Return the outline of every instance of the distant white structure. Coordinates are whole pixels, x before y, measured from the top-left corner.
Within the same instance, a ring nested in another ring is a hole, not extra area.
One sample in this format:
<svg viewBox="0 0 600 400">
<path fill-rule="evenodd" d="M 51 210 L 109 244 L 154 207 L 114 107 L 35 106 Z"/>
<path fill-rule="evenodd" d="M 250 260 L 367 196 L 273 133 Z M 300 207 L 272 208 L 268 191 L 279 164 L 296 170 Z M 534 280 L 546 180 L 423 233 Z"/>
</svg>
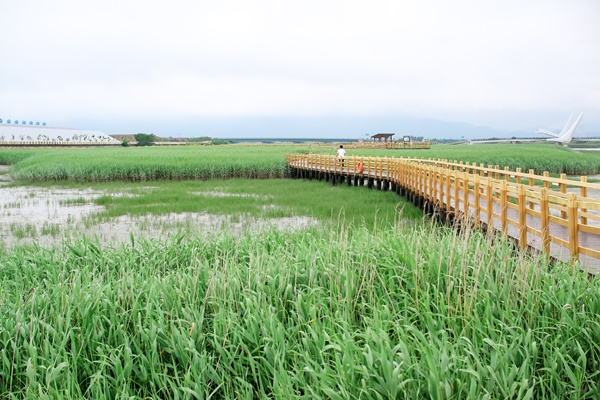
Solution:
<svg viewBox="0 0 600 400">
<path fill-rule="evenodd" d="M 78 144 L 82 145 L 105 144 L 118 144 L 121 142 L 102 132 L 93 130 L 85 130 L 69 128 L 49 127 L 44 124 L 16 120 L 14 121 L 0 119 L 0 144 L 5 145 L 25 145 L 29 144 L 34 145 L 57 145 Z"/>
<path fill-rule="evenodd" d="M 548 141 L 555 142 L 564 145 L 569 144 L 572 139 L 576 129 L 582 118 L 585 113 L 581 113 L 577 119 L 573 123 L 572 121 L 574 113 L 572 113 L 569 118 L 567 122 L 563 128 L 560 133 L 557 134 L 548 130 L 544 129 L 539 129 L 535 132 L 552 136 L 552 138 L 546 140 Z"/>
</svg>

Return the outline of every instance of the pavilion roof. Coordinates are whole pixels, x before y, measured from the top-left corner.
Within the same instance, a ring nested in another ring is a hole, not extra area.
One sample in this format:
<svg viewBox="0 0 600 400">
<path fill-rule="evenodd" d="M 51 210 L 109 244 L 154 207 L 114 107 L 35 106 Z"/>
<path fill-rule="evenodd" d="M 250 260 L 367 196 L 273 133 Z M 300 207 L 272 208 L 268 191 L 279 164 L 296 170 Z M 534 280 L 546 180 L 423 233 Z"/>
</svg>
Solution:
<svg viewBox="0 0 600 400">
<path fill-rule="evenodd" d="M 395 135 L 394 133 L 379 133 L 371 136 L 373 137 L 371 138 L 388 138 Z"/>
</svg>

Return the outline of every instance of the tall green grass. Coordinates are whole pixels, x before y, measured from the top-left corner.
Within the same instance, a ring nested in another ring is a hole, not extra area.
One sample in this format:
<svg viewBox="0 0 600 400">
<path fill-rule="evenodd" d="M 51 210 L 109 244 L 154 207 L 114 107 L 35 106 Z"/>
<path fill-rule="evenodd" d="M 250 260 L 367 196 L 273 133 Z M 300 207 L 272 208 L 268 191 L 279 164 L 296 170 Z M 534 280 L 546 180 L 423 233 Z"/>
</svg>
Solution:
<svg viewBox="0 0 600 400">
<path fill-rule="evenodd" d="M 0 254 L 0 398 L 324 398 L 337 399 L 442 398 L 580 399 L 600 397 L 600 281 L 559 266 L 549 270 L 546 260 L 514 255 L 510 245 L 498 240 L 493 246 L 482 233 L 457 233 L 413 224 L 375 231 L 347 228 L 342 222 L 330 230 L 315 229 L 298 235 L 271 230 L 259 235 L 196 240 L 175 236 L 165 241 L 137 241 L 120 247 L 104 249 L 87 239 L 70 242 L 57 251 L 26 247 Z"/>
<path fill-rule="evenodd" d="M 12 167 L 12 174 L 16 179 L 31 181 L 55 181 L 62 180 L 91 182 L 108 181 L 148 181 L 160 179 L 172 180 L 185 179 L 246 178 L 264 178 L 283 177 L 287 170 L 285 155 L 295 147 L 237 146 L 191 146 L 187 147 L 100 148 L 51 150 L 23 160 Z"/>
<path fill-rule="evenodd" d="M 46 152 L 46 150 L 38 149 L 0 149 L 0 165 L 9 165 L 14 164 L 27 158 L 38 154 Z"/>
<path fill-rule="evenodd" d="M 482 163 L 486 166 L 491 165 L 498 165 L 502 168 L 509 167 L 512 171 L 519 167 L 524 171 L 533 169 L 540 174 L 544 171 L 576 175 L 600 173 L 600 158 L 593 154 L 576 152 L 568 148 L 550 144 L 524 144 L 514 145 L 504 144 L 502 145 L 470 145 L 448 146 L 433 146 L 430 152 L 434 158 L 446 158 L 460 161 Z"/>
<path fill-rule="evenodd" d="M 335 155 L 335 148 L 311 146 L 254 146 L 233 145 L 229 146 L 214 146 L 115 148 L 0 150 L 0 164 L 7 163 L 13 164 L 12 173 L 16 179 L 36 182 L 65 180 L 90 182 L 107 181 L 149 181 L 159 179 L 169 180 L 231 178 L 263 178 L 284 177 L 287 170 L 285 159 L 286 154 L 298 152 L 311 152 Z M 514 170 L 520 167 L 524 172 L 532 168 L 538 173 L 545 171 L 578 175 L 600 173 L 600 157 L 593 154 L 583 154 L 556 145 L 463 145 L 459 146 L 437 145 L 428 150 L 393 150 L 377 149 L 349 150 L 347 155 L 445 159 L 510 168 Z"/>
</svg>

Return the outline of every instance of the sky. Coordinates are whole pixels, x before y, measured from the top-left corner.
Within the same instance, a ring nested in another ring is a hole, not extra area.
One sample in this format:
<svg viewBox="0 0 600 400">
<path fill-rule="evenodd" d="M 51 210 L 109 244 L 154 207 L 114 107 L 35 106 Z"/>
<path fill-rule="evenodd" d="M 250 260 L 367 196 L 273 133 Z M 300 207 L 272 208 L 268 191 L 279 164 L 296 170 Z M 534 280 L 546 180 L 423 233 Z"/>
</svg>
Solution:
<svg viewBox="0 0 600 400">
<path fill-rule="evenodd" d="M 376 132 L 417 133 L 429 137 L 460 134 L 461 129 L 486 137 L 488 131 L 533 133 L 538 127 L 559 131 L 571 113 L 586 113 L 577 132 L 584 134 L 600 134 L 600 0 L 428 0 L 364 1 L 344 0 L 160 1 L 0 0 L 0 118 L 46 121 L 49 125 L 101 130 L 107 133 L 151 132 L 160 136 L 267 137 L 285 136 L 306 137 L 353 137 Z"/>
</svg>

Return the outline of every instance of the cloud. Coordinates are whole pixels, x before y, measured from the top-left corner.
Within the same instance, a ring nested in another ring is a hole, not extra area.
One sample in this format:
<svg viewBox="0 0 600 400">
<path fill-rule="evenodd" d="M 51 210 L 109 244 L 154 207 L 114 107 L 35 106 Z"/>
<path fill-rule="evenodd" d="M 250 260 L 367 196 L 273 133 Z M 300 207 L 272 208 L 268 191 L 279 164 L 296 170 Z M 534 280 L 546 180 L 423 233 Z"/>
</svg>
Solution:
<svg viewBox="0 0 600 400">
<path fill-rule="evenodd" d="M 600 3 L 591 0 L 567 3 L 562 1 L 455 1 L 451 2 L 307 0 L 299 3 L 269 0 L 245 1 L 114 1 L 96 2 L 27 0 L 7 3 L 0 14 L 0 46 L 7 61 L 0 64 L 0 111 L 14 114 L 70 117 L 74 113 L 96 117 L 140 117 L 159 114 L 169 117 L 247 115 L 381 115 L 401 114 L 473 121 L 484 115 L 522 113 L 587 111 L 589 121 L 600 121 L 600 76 L 600 28 L 594 18 L 600 14 Z"/>
</svg>

